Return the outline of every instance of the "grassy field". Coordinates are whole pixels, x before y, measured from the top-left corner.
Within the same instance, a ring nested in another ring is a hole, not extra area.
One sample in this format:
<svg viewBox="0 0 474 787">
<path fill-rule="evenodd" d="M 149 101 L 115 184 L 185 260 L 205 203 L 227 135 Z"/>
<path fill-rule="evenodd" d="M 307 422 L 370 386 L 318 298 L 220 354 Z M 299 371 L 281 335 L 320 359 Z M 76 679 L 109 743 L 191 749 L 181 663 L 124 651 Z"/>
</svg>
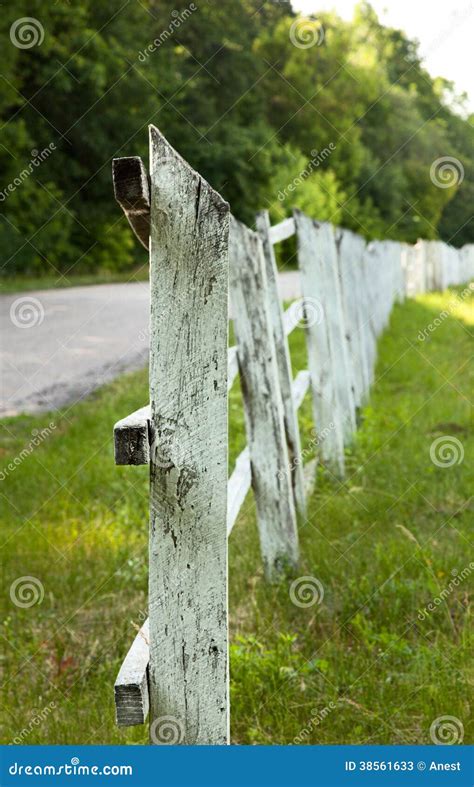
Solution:
<svg viewBox="0 0 474 787">
<path fill-rule="evenodd" d="M 430 743 L 430 726 L 435 719 L 449 714 L 464 726 L 464 742 L 473 742 L 472 683 L 472 614 L 468 595 L 472 582 L 472 461 L 473 435 L 469 397 L 473 389 L 470 328 L 474 322 L 473 301 L 455 299 L 452 293 L 429 295 L 395 308 L 389 332 L 382 339 L 371 403 L 362 411 L 360 429 L 347 458 L 347 480 L 339 484 L 321 467 L 307 522 L 301 522 L 301 565 L 297 574 L 275 587 L 264 583 L 259 556 L 254 504 L 250 495 L 229 541 L 230 577 L 232 739 L 236 743 Z M 147 400 L 146 371 L 121 378 L 82 403 L 58 414 L 3 420 L 1 459 L 3 474 L 1 505 L 3 567 L 2 742 L 44 743 L 145 743 L 145 728 L 120 731 L 114 726 L 113 682 L 122 659 L 146 612 L 147 560 L 147 469 L 113 466 L 112 423 Z M 230 404 L 231 463 L 245 442 L 240 394 L 235 386 Z M 12 583 L 24 575 L 35 578 L 40 603 L 19 608 L 10 598 L 21 593 Z M 304 575 L 318 591 L 316 602 L 308 606 L 295 605 L 292 583 Z M 291 337 L 295 370 L 306 365 L 303 332 L 297 329 Z M 431 446 L 446 435 L 454 439 L 455 463 Z M 310 402 L 304 402 L 300 421 L 307 448 L 311 440 Z M 428 327 L 444 308 L 446 314 L 432 333 Z M 31 444 L 45 427 L 49 430 L 32 451 Z"/>
</svg>

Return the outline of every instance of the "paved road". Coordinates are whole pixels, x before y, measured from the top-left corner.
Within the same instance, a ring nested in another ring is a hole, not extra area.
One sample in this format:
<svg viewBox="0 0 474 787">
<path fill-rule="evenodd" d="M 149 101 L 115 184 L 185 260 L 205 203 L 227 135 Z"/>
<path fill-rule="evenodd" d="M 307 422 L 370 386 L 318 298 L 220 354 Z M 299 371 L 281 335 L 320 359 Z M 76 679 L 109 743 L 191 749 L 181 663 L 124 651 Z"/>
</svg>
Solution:
<svg viewBox="0 0 474 787">
<path fill-rule="evenodd" d="M 49 290 L 0 297 L 0 351 L 1 365 L 0 416 L 13 415 L 23 412 L 40 412 L 64 407 L 79 400 L 95 388 L 112 379 L 124 371 L 143 367 L 148 361 L 148 314 L 149 288 L 147 283 L 101 285 Z M 290 272 L 281 274 L 280 281 L 281 296 L 287 300 L 299 295 L 298 273 Z"/>
</svg>

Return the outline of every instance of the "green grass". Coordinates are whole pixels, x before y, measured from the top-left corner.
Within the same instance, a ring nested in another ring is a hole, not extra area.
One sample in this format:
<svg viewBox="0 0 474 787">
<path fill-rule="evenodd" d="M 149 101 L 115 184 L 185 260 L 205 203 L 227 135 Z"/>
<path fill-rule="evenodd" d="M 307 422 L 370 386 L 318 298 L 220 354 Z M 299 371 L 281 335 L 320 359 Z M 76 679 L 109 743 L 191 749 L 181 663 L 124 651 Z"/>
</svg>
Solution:
<svg viewBox="0 0 474 787">
<path fill-rule="evenodd" d="M 472 742 L 472 632 L 468 594 L 474 571 L 449 592 L 423 621 L 417 616 L 473 559 L 470 545 L 473 517 L 470 496 L 473 439 L 469 397 L 473 387 L 468 326 L 473 323 L 472 301 L 457 307 L 423 343 L 416 336 L 448 303 L 453 296 L 433 294 L 397 307 L 381 344 L 374 388 L 355 441 L 347 455 L 348 477 L 342 485 L 321 467 L 307 522 L 300 523 L 301 564 L 297 573 L 273 587 L 264 582 L 259 555 L 254 503 L 250 494 L 229 541 L 232 705 L 232 740 L 236 743 L 429 743 L 432 720 L 444 715 L 456 716 L 464 725 L 464 742 Z M 55 421 L 56 429 L 3 480 L 1 504 L 3 553 L 2 742 L 22 735 L 23 743 L 145 743 L 146 729 L 117 730 L 114 725 L 113 682 L 122 659 L 146 611 L 147 561 L 147 469 L 113 466 L 112 424 L 147 400 L 147 376 L 145 371 L 119 379 L 60 416 L 22 417 L 4 420 L 0 469 L 6 467 L 32 439 L 31 432 Z M 43 603 L 21 610 L 10 601 L 9 588 L 16 578 L 27 575 L 39 578 L 44 588 Z M 439 468 L 429 459 L 431 442 L 445 434 L 457 437 L 464 451 L 464 462 Z M 299 575 L 317 578 L 325 590 L 322 602 L 303 608 L 290 601 L 290 585 Z M 235 385 L 230 402 L 231 462 L 245 442 L 240 395 Z M 292 336 L 292 355 L 296 369 L 306 365 L 303 332 L 297 329 Z M 304 445 L 311 447 L 310 401 L 300 411 Z M 41 724 L 32 721 L 43 710 Z"/>
<path fill-rule="evenodd" d="M 22 276 L 0 277 L 0 294 L 8 294 L 38 290 L 52 289 L 68 287 L 115 283 L 122 282 L 147 281 L 149 276 L 149 268 L 148 263 L 135 269 L 122 272 L 106 271 L 88 274 L 64 274 L 37 276 Z"/>
</svg>

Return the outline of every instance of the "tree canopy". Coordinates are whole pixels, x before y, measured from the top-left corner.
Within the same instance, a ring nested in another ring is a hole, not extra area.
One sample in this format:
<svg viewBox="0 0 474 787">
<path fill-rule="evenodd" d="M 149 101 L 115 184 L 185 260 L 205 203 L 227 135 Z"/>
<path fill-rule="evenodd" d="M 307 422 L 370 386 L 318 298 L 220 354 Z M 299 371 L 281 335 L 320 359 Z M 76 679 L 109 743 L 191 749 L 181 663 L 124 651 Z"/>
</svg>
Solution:
<svg viewBox="0 0 474 787">
<path fill-rule="evenodd" d="M 274 221 L 289 215 L 295 205 L 313 216 L 351 228 L 369 238 L 384 237 L 414 242 L 418 237 L 440 238 L 457 246 L 474 241 L 473 120 L 449 81 L 429 75 L 420 58 L 417 42 L 409 40 L 403 31 L 382 26 L 370 4 L 360 3 L 350 23 L 329 12 L 306 18 L 296 16 L 288 0 L 197 0 L 176 10 L 174 0 L 75 0 L 45 4 L 39 0 L 13 0 L 2 13 L 3 78 L 0 82 L 0 108 L 3 130 L 0 148 L 2 273 L 88 272 L 102 269 L 123 270 L 135 264 L 139 250 L 112 197 L 111 161 L 114 156 L 141 155 L 147 161 L 147 124 L 155 123 L 183 156 L 229 201 L 234 215 L 253 225 L 255 211 L 268 206 Z M 19 38 L 24 17 L 37 27 L 35 44 Z"/>
</svg>

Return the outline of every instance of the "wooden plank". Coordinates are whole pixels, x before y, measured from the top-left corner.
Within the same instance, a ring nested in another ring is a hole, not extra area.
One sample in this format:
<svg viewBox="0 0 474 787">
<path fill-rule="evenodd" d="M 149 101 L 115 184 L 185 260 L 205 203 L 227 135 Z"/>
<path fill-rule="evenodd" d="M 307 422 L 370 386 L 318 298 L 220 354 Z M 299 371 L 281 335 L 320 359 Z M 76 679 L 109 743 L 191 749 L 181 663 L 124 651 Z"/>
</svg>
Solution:
<svg viewBox="0 0 474 787">
<path fill-rule="evenodd" d="M 149 649 L 148 620 L 141 629 L 144 635 L 138 634 L 123 663 L 116 682 L 121 688 L 120 692 L 115 692 L 117 713 L 121 720 L 120 727 L 144 722 L 148 709 L 148 688 L 146 677 L 149 660 Z M 234 469 L 228 482 L 227 536 L 231 534 L 239 513 L 251 486 L 251 472 L 249 451 L 247 446 L 237 458 Z M 293 382 L 293 393 L 296 406 L 300 408 L 310 384 L 310 375 L 308 370 L 301 370 Z M 310 495 L 314 487 L 317 463 L 317 459 L 313 459 L 304 466 L 305 493 Z M 129 724 L 127 719 L 134 720 Z"/>
<path fill-rule="evenodd" d="M 149 621 L 147 620 L 137 634 L 123 662 L 116 679 L 114 687 L 116 714 L 116 722 L 118 726 L 125 727 L 143 724 L 147 717 L 149 709 L 148 673 L 149 655 Z"/>
<path fill-rule="evenodd" d="M 116 423 L 114 427 L 114 438 L 115 464 L 120 465 L 140 465 L 149 463 L 150 455 L 149 449 L 150 437 L 150 425 L 151 413 L 150 406 L 148 405 L 139 409 Z"/>
<path fill-rule="evenodd" d="M 238 366 L 238 348 L 234 345 L 228 349 L 228 379 L 227 388 L 229 392 L 239 372 Z"/>
<path fill-rule="evenodd" d="M 264 210 L 256 214 L 256 226 L 262 245 L 265 262 L 266 282 L 270 319 L 272 326 L 280 388 L 282 399 L 285 431 L 291 472 L 291 480 L 296 511 L 302 516 L 306 516 L 306 506 L 302 465 L 294 459 L 301 456 L 301 445 L 297 414 L 292 391 L 292 371 L 288 343 L 283 321 L 280 295 L 278 290 L 277 269 L 273 246 L 270 240 L 270 231 L 271 227 L 268 211 Z"/>
<path fill-rule="evenodd" d="M 269 228 L 269 238 L 272 245 L 292 237 L 295 233 L 295 225 L 294 218 L 290 217 Z"/>
<path fill-rule="evenodd" d="M 298 538 L 283 411 L 272 326 L 266 295 L 267 283 L 262 245 L 258 235 L 231 217 L 230 236 L 230 280 L 232 304 L 235 311 L 234 326 L 237 342 L 246 427 L 252 470 L 252 484 L 255 495 L 261 550 L 266 576 L 271 580 L 278 577 L 289 566 L 296 566 L 298 558 Z"/>
<path fill-rule="evenodd" d="M 249 491 L 251 484 L 251 476 L 250 455 L 247 446 L 237 458 L 234 469 L 228 483 L 228 501 L 227 524 L 227 535 L 231 533 L 241 508 Z"/>
<path fill-rule="evenodd" d="M 149 449 L 151 413 L 150 406 L 146 405 L 117 422 L 114 427 L 115 465 L 141 465 L 149 463 Z M 237 346 L 228 347 L 228 390 L 230 390 L 234 381 L 238 374 Z"/>
<path fill-rule="evenodd" d="M 149 245 L 150 223 L 150 198 L 148 176 L 146 170 L 140 157 L 124 157 L 113 159 L 112 166 L 113 182 L 115 198 L 125 214 L 133 231 L 138 239 L 148 251 Z"/>
<path fill-rule="evenodd" d="M 338 234 L 338 260 L 344 311 L 346 315 L 346 335 L 351 363 L 354 385 L 354 396 L 356 405 L 360 407 L 364 403 L 370 382 L 366 341 L 366 304 L 362 266 L 362 259 L 365 247 L 365 240 L 360 236 L 347 230 L 340 230 Z"/>
<path fill-rule="evenodd" d="M 293 383 L 293 397 L 296 409 L 299 409 L 310 386 L 311 378 L 309 370 L 301 370 L 297 375 Z"/>
<path fill-rule="evenodd" d="M 296 327 L 304 327 L 304 299 L 301 298 L 296 300 L 287 308 L 283 314 L 283 326 L 285 335 L 289 336 Z"/>
<path fill-rule="evenodd" d="M 302 286 L 305 308 L 312 306 L 312 317 L 306 320 L 306 332 L 315 424 L 319 435 L 323 436 L 321 451 L 323 460 L 332 466 L 333 470 L 340 475 L 344 475 L 344 441 L 349 439 L 355 428 L 355 402 L 349 380 L 347 349 L 344 333 L 341 297 L 337 269 L 336 249 L 333 230 L 330 225 L 313 221 L 295 209 L 295 216 L 298 244 L 298 260 L 302 278 Z"/>
<path fill-rule="evenodd" d="M 193 171 L 153 125 L 150 129 L 151 185 L 151 248 L 150 393 L 152 441 L 150 456 L 150 567 L 149 574 L 151 743 L 157 743 L 160 717 L 172 717 L 177 733 L 175 742 L 186 744 L 226 744 L 229 740 L 228 658 L 227 653 L 227 377 L 228 355 L 228 251 L 229 207 L 199 174 Z"/>
</svg>

